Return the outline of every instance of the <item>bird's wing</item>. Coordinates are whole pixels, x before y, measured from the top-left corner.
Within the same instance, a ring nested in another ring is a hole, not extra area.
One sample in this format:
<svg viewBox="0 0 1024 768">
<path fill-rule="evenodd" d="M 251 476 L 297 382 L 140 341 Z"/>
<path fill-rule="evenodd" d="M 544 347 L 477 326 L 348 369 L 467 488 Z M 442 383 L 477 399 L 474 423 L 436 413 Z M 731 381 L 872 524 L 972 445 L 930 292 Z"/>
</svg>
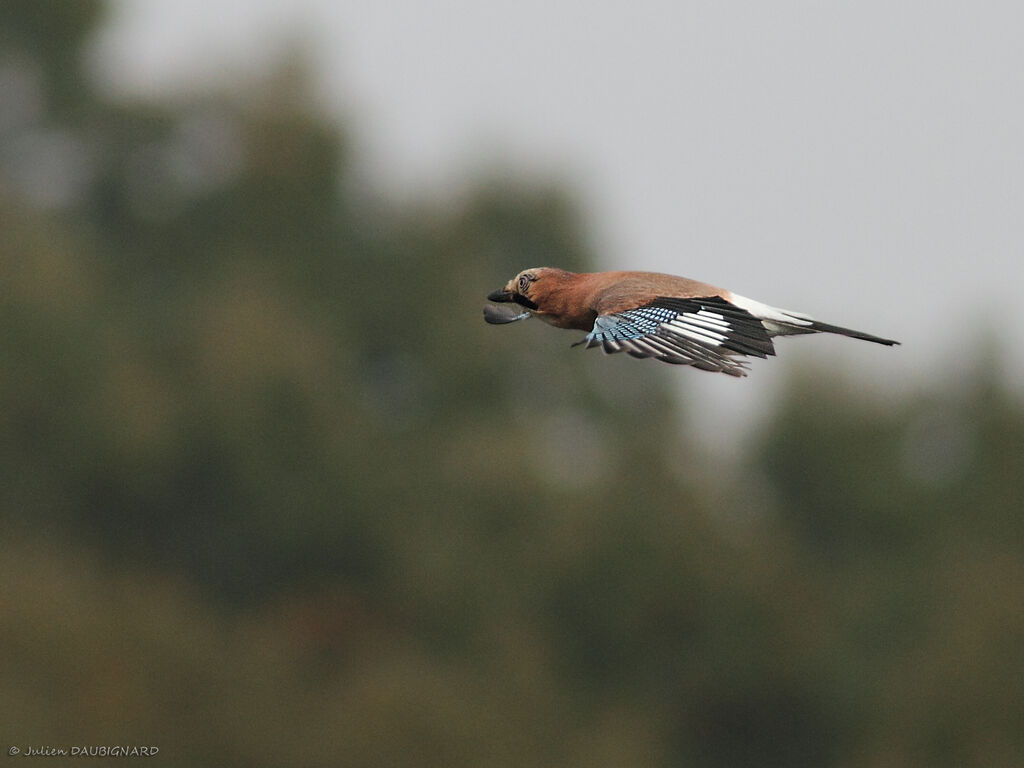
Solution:
<svg viewBox="0 0 1024 768">
<path fill-rule="evenodd" d="M 691 365 L 704 370 L 722 372 L 735 376 L 746 376 L 745 364 L 735 356 L 751 356 L 763 358 L 774 354 L 774 348 L 767 329 L 757 317 L 720 297 L 690 298 L 659 297 L 640 307 L 598 316 L 590 333 L 578 343 L 588 347 L 601 346 L 606 353 L 623 351 L 635 357 L 649 357 L 675 364 Z"/>
</svg>

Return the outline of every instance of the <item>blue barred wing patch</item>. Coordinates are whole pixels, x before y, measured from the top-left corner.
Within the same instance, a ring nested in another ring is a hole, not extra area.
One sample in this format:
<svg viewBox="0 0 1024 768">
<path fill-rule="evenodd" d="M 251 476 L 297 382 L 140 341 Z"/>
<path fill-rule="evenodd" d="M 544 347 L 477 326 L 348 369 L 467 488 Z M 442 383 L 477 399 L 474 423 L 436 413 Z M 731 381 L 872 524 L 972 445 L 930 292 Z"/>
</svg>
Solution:
<svg viewBox="0 0 1024 768">
<path fill-rule="evenodd" d="M 588 341 L 592 338 L 602 341 L 608 340 L 621 341 L 638 338 L 656 333 L 661 324 L 669 322 L 678 315 L 675 311 L 662 307 L 651 306 L 639 308 L 615 315 L 599 316 L 595 321 L 594 328 L 588 336 Z"/>
</svg>

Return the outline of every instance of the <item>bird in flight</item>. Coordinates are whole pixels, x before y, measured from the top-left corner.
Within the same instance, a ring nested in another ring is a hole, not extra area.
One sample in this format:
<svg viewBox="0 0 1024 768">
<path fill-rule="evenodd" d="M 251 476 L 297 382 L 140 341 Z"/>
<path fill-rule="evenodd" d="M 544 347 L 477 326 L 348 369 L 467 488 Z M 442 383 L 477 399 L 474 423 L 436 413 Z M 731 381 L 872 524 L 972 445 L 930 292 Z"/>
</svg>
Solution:
<svg viewBox="0 0 1024 768">
<path fill-rule="evenodd" d="M 804 314 L 779 309 L 705 283 L 661 273 L 630 271 L 574 273 L 549 266 L 521 271 L 502 288 L 488 295 L 488 300 L 505 306 L 486 305 L 483 318 L 490 324 L 505 324 L 535 316 L 556 327 L 584 331 L 588 334 L 574 345 L 599 346 L 608 354 L 623 351 L 634 357 L 648 358 L 736 376 L 746 376 L 745 356 L 764 358 L 774 354 L 773 336 L 819 333 L 837 334 L 890 346 L 900 342 L 817 321 Z"/>
</svg>

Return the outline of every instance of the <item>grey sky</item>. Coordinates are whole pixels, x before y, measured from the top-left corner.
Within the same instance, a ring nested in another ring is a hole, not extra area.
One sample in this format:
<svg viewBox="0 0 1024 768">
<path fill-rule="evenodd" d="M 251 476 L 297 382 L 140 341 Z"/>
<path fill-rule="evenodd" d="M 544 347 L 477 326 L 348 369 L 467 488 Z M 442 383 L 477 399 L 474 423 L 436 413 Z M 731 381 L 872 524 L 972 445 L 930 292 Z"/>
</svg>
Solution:
<svg viewBox="0 0 1024 768">
<path fill-rule="evenodd" d="M 563 2 L 520 0 L 514 2 L 343 0 L 118 0 L 109 34 L 100 42 L 101 66 L 126 90 L 169 89 L 266 65 L 292 38 L 307 36 L 330 102 L 356 119 L 357 139 L 382 185 L 395 193 L 456 183 L 474 169 L 502 164 L 565 180 L 579 192 L 602 265 L 667 271 L 717 283 L 756 299 L 904 341 L 896 351 L 840 339 L 781 340 L 778 359 L 754 364 L 755 385 L 687 372 L 695 399 L 715 390 L 724 411 L 752 411 L 787 359 L 811 356 L 856 368 L 867 386 L 908 386 L 975 361 L 967 348 L 984 325 L 1000 332 L 1014 376 L 1024 376 L 1024 304 L 1020 303 L 1024 230 L 1024 6 L 1017 2 L 818 2 L 790 0 L 771 2 Z"/>
</svg>

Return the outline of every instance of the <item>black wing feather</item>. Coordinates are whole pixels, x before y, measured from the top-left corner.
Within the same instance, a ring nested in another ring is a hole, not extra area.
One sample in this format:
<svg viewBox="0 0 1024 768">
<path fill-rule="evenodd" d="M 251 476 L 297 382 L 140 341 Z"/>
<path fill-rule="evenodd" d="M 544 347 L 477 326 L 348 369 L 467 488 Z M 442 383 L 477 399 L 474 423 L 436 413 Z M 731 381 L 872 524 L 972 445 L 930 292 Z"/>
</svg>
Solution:
<svg viewBox="0 0 1024 768">
<path fill-rule="evenodd" d="M 767 330 L 757 317 L 719 297 L 687 298 L 660 297 L 641 307 L 598 317 L 591 332 L 580 342 L 588 347 L 601 346 L 606 353 L 625 352 L 635 357 L 650 357 L 674 364 L 691 365 L 703 370 L 718 371 L 737 376 L 746 375 L 745 364 L 735 356 L 767 357 L 774 354 L 774 348 Z"/>
</svg>

